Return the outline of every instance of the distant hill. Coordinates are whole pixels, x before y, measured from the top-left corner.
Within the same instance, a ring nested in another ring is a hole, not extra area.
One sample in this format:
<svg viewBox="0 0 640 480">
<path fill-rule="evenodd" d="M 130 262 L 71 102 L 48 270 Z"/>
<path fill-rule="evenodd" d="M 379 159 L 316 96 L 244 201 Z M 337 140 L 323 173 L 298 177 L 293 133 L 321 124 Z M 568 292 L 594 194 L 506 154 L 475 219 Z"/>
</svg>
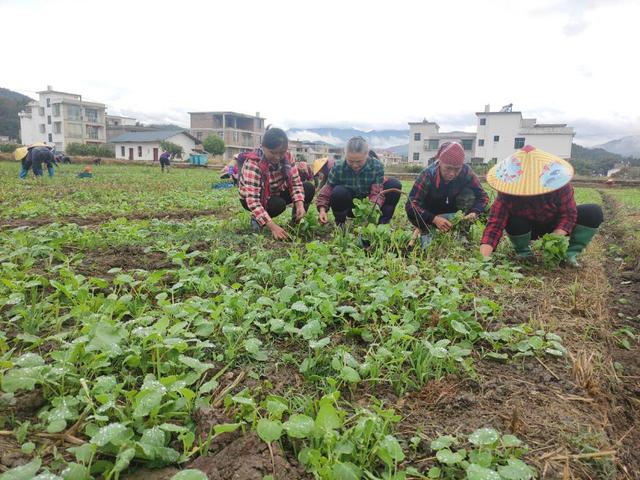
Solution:
<svg viewBox="0 0 640 480">
<path fill-rule="evenodd" d="M 606 151 L 624 156 L 640 158 L 640 135 L 634 135 L 628 136 L 619 139 L 613 140 L 597 146 L 597 147 Z"/>
<path fill-rule="evenodd" d="M 171 124 L 146 124 L 143 126 L 150 128 L 152 128 L 159 131 L 176 130 L 182 131 L 187 130 L 188 132 L 189 128 L 181 127 L 177 125 Z"/>
<path fill-rule="evenodd" d="M 640 159 L 634 159 L 630 157 L 619 155 L 600 148 L 587 148 L 573 143 L 572 148 L 571 161 L 577 173 L 583 175 L 604 175 L 616 165 L 623 164 L 636 165 L 640 163 Z"/>
<path fill-rule="evenodd" d="M 22 111 L 28 102 L 29 102 L 33 99 L 14 91 L 0 87 L 0 135 L 16 138 L 19 136 L 20 123 L 19 121 L 18 112 Z"/>
<path fill-rule="evenodd" d="M 348 128 L 293 128 L 286 131 L 288 136 L 291 140 L 310 141 L 322 141 L 337 146 L 343 146 L 351 138 L 355 136 L 361 136 L 366 139 L 373 148 L 384 149 L 407 142 L 409 137 L 409 130 L 392 130 L 394 129 L 363 131 L 358 129 Z"/>
<path fill-rule="evenodd" d="M 389 147 L 386 149 L 406 157 L 407 155 L 408 157 L 408 151 L 409 145 L 407 144 L 403 144 L 405 145 L 400 145 Z"/>
</svg>

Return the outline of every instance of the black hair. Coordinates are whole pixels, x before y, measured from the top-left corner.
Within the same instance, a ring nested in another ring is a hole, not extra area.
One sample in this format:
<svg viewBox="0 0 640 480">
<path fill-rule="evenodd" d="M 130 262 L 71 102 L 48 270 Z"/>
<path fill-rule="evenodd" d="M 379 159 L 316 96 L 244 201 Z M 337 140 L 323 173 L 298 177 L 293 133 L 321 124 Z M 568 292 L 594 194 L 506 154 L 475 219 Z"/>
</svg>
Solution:
<svg viewBox="0 0 640 480">
<path fill-rule="evenodd" d="M 286 148 L 288 147 L 288 138 L 286 134 L 283 129 L 277 128 L 273 128 L 270 126 L 268 126 L 262 140 L 262 146 L 270 150 L 278 149 L 283 147 Z"/>
</svg>

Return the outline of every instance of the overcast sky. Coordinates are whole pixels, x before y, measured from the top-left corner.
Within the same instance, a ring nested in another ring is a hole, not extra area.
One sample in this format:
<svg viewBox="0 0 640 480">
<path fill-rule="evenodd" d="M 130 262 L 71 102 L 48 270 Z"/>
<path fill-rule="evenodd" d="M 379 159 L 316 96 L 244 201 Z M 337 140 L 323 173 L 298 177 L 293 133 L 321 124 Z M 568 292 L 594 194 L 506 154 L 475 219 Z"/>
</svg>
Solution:
<svg viewBox="0 0 640 480">
<path fill-rule="evenodd" d="M 333 1 L 228 0 L 224 1 L 70 0 L 0 0 L 2 63 L 0 85 L 33 96 L 50 85 L 59 90 L 83 94 L 85 98 L 106 103 L 110 113 L 132 115 L 144 122 L 170 122 L 188 126 L 188 111 L 225 110 L 262 114 L 268 122 L 285 127 L 339 126 L 362 128 L 407 128 L 407 121 L 433 120 L 444 129 L 475 129 L 475 113 L 489 103 L 493 111 L 510 102 L 527 117 L 535 117 L 541 122 L 567 122 L 577 129 L 576 141 L 587 146 L 626 135 L 640 134 L 640 37 L 637 24 L 640 19 L 640 0 L 559 0 Z"/>
</svg>

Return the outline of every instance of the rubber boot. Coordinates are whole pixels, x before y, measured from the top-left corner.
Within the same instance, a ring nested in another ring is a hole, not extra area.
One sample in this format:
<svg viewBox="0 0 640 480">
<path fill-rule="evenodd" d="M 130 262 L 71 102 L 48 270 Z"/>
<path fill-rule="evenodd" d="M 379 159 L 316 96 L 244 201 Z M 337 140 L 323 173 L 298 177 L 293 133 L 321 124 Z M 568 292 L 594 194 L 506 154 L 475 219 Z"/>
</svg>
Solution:
<svg viewBox="0 0 640 480">
<path fill-rule="evenodd" d="M 566 261 L 568 265 L 575 267 L 581 267 L 577 260 L 577 255 L 581 253 L 588 245 L 598 230 L 598 228 L 587 227 L 582 225 L 576 224 L 572 232 L 569 240 L 569 244 L 566 255 Z"/>
<path fill-rule="evenodd" d="M 508 236 L 512 243 L 514 249 L 518 258 L 524 259 L 528 259 L 533 257 L 533 252 L 531 248 L 531 231 L 521 235 L 508 235 Z"/>
<path fill-rule="evenodd" d="M 256 234 L 260 233 L 261 229 L 261 228 L 255 217 L 251 217 L 250 226 L 252 233 Z"/>
</svg>

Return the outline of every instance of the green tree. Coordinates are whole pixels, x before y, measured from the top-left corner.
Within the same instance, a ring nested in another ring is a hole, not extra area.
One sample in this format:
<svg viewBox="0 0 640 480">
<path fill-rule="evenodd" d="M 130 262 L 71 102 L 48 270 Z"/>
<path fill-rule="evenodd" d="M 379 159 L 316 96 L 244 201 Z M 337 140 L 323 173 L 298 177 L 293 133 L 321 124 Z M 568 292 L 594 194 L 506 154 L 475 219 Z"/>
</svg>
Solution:
<svg viewBox="0 0 640 480">
<path fill-rule="evenodd" d="M 217 135 L 213 134 L 206 137 L 203 142 L 203 146 L 204 150 L 213 155 L 222 155 L 225 151 L 226 147 L 224 142 L 222 138 Z"/>
<path fill-rule="evenodd" d="M 88 156 L 103 157 L 113 157 L 115 156 L 114 152 L 111 147 L 104 144 L 88 144 L 72 143 L 66 146 L 65 153 L 68 155 Z"/>
<path fill-rule="evenodd" d="M 163 150 L 167 151 L 171 154 L 176 156 L 179 157 L 181 156 L 183 152 L 183 148 L 180 146 L 172 142 L 168 141 L 162 141 L 161 140 L 160 145 Z"/>
</svg>

